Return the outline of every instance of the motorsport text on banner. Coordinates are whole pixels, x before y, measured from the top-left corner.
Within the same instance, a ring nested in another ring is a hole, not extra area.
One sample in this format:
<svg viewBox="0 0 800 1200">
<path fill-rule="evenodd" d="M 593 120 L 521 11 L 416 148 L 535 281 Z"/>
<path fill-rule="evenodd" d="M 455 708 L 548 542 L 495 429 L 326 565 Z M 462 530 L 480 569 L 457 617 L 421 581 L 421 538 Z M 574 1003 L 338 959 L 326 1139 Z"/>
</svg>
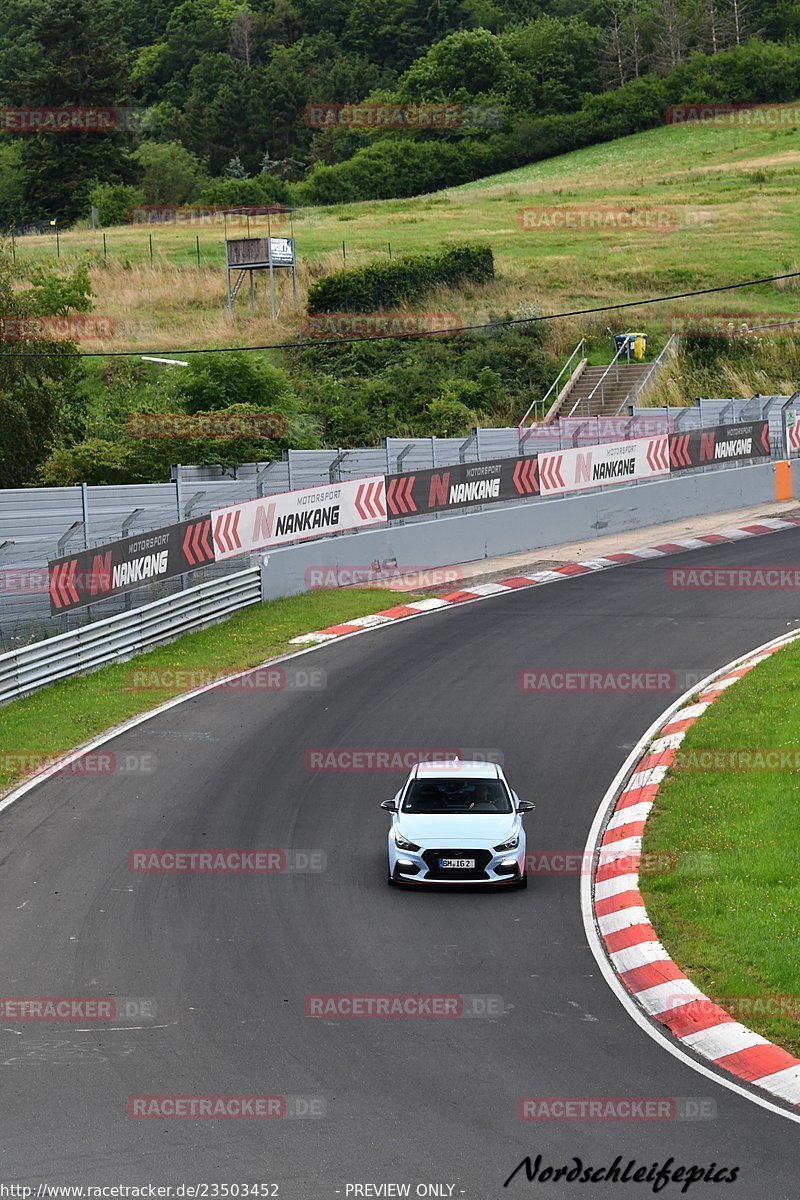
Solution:
<svg viewBox="0 0 800 1200">
<path fill-rule="evenodd" d="M 382 475 L 297 490 L 266 497 L 211 511 L 216 561 L 223 561 L 232 557 L 271 546 L 317 537 L 340 531 L 386 523 L 385 479 Z"/>
<path fill-rule="evenodd" d="M 653 437 L 634 439 L 612 443 L 603 443 L 583 448 L 539 453 L 539 480 L 541 496 L 641 480 L 669 474 L 668 438 L 665 434 Z"/>
</svg>

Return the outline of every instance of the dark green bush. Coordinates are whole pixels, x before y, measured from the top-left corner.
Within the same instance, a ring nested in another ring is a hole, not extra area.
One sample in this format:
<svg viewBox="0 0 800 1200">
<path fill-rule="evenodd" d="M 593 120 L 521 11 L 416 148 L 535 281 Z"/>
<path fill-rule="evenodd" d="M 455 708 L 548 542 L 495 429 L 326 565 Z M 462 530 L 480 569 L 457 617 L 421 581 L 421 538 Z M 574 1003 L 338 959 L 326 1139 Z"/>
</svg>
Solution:
<svg viewBox="0 0 800 1200">
<path fill-rule="evenodd" d="M 142 205 L 144 196 L 140 188 L 125 184 L 97 183 L 91 187 L 89 197 L 92 205 L 98 208 L 100 226 L 108 227 L 132 222 L 134 211 Z"/>
<path fill-rule="evenodd" d="M 359 199 L 399 198 L 422 194 L 467 181 L 473 177 L 475 144 L 472 140 L 450 141 L 437 140 L 417 141 L 412 138 L 391 134 L 359 150 L 348 160 L 329 166 L 317 162 L 307 180 L 295 186 L 294 194 L 298 203 L 319 204 L 343 203 Z"/>
<path fill-rule="evenodd" d="M 225 178 L 214 179 L 201 191 L 197 201 L 200 204 L 231 208 L 247 206 L 274 205 L 283 205 L 289 203 L 290 189 L 284 181 L 264 174 L 245 180 Z"/>
<path fill-rule="evenodd" d="M 395 308 L 441 286 L 455 287 L 468 282 L 482 283 L 494 278 L 493 253 L 488 246 L 464 243 L 452 246 L 435 255 L 402 255 L 392 260 L 371 263 L 363 267 L 344 269 L 324 277 L 308 290 L 308 312 L 312 314 L 347 311 L 368 312 Z"/>
</svg>

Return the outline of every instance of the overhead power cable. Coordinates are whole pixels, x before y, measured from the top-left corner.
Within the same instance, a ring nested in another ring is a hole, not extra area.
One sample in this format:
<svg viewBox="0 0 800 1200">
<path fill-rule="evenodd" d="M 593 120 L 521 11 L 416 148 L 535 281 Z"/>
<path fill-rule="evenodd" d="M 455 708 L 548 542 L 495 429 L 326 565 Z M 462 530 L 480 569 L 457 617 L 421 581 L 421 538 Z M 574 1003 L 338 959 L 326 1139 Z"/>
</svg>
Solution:
<svg viewBox="0 0 800 1200">
<path fill-rule="evenodd" d="M 392 340 L 408 341 L 426 337 L 450 336 L 456 334 L 513 327 L 642 307 L 786 281 L 800 278 L 800 271 L 713 287 L 631 301 L 554 313 L 441 329 L 386 334 L 328 338 L 256 345 L 243 345 L 203 348 L 183 348 L 170 350 L 78 351 L 77 356 L 83 358 L 144 357 L 159 355 L 186 355 L 301 350 L 320 347 Z M 58 357 L 66 353 L 62 350 L 0 351 L 0 357 Z M 327 314 L 315 314 L 323 318 Z"/>
</svg>

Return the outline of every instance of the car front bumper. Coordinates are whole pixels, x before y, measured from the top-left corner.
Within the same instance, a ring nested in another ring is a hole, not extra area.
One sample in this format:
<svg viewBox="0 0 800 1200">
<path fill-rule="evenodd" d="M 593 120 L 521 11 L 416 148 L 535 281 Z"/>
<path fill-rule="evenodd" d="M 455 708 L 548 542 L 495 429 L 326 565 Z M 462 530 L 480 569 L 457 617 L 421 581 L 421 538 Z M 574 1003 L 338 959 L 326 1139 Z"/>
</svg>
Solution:
<svg viewBox="0 0 800 1200">
<path fill-rule="evenodd" d="M 421 848 L 419 852 L 400 850 L 390 835 L 389 844 L 389 869 L 394 882 L 443 886 L 458 884 L 489 884 L 500 885 L 518 882 L 525 874 L 525 846 L 523 841 L 515 851 L 500 853 L 486 847 L 460 849 L 435 847 Z M 475 860 L 475 869 L 442 868 L 438 865 L 441 858 L 463 858 Z"/>
</svg>

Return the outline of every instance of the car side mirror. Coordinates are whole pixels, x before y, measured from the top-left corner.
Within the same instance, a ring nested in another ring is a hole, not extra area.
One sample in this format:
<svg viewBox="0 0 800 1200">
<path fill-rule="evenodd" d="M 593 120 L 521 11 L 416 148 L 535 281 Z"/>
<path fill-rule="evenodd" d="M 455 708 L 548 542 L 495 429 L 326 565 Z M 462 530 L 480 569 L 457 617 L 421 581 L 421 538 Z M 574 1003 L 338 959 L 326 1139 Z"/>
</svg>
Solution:
<svg viewBox="0 0 800 1200">
<path fill-rule="evenodd" d="M 518 809 L 517 809 L 519 813 L 524 813 L 532 811 L 535 809 L 535 804 L 532 802 L 521 800 L 518 804 Z"/>
<path fill-rule="evenodd" d="M 380 807 L 385 810 L 392 812 L 397 812 L 397 803 L 395 799 L 388 799 L 381 802 Z"/>
</svg>

